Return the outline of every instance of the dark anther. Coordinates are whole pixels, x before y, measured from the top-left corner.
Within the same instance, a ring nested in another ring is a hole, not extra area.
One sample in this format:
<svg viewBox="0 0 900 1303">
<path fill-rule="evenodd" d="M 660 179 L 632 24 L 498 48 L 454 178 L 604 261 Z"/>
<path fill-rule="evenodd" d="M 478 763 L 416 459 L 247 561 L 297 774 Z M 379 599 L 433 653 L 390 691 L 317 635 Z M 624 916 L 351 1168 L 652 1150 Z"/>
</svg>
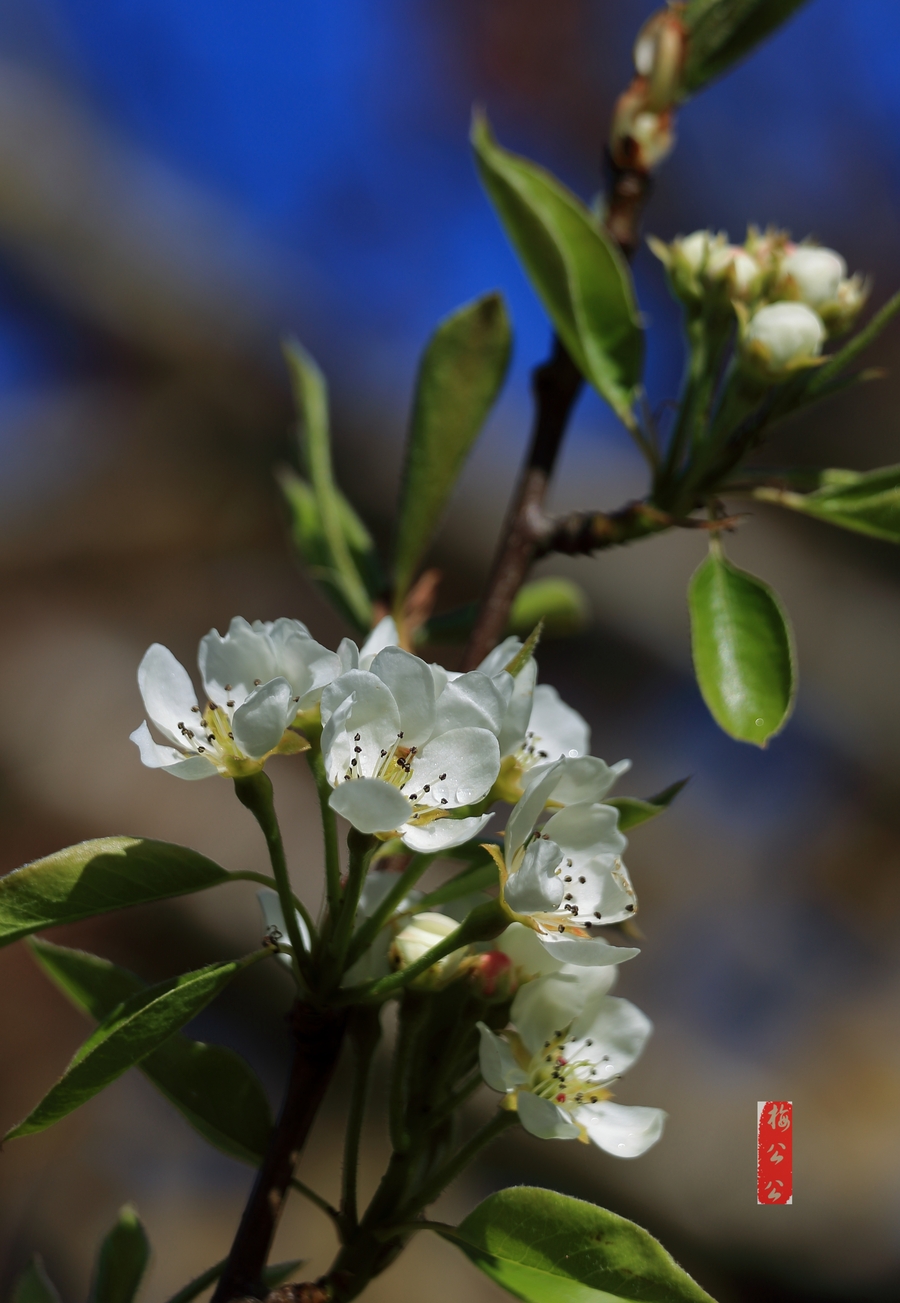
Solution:
<svg viewBox="0 0 900 1303">
<path fill-rule="evenodd" d="M 206 749 L 206 748 L 202 746 L 198 746 L 197 750 L 199 751 L 197 752 L 204 753 Z"/>
<path fill-rule="evenodd" d="M 423 788 L 423 791 L 427 793 L 428 792 L 430 791 L 430 785 L 426 784 Z"/>
<path fill-rule="evenodd" d="M 441 803 L 442 805 L 446 805 L 449 803 L 448 802 L 447 798 L 441 798 Z"/>
<path fill-rule="evenodd" d="M 195 706 L 191 707 L 192 712 L 197 713 L 199 713 L 199 706 Z"/>
<path fill-rule="evenodd" d="M 560 924 L 558 927 L 558 932 L 560 933 L 564 933 L 565 929 L 564 925 Z"/>
<path fill-rule="evenodd" d="M 357 732 L 354 737 L 354 741 L 358 742 L 361 740 L 361 736 L 359 732 Z"/>
<path fill-rule="evenodd" d="M 584 876 L 580 876 L 578 880 L 580 884 L 584 884 L 586 883 L 586 879 Z"/>
<path fill-rule="evenodd" d="M 227 736 L 230 740 L 234 740 L 234 736 L 232 732 L 229 732 Z"/>
<path fill-rule="evenodd" d="M 629 904 L 625 907 L 627 912 L 633 912 L 635 908 L 634 904 Z"/>
<path fill-rule="evenodd" d="M 439 780 L 442 781 L 446 780 L 448 774 L 444 773 L 439 775 Z"/>
<path fill-rule="evenodd" d="M 595 916 L 597 919 L 601 919 L 602 915 L 600 911 L 598 910 L 599 911 L 595 911 Z"/>
<path fill-rule="evenodd" d="M 353 757 L 351 761 L 351 766 L 356 766 L 358 762 L 356 757 Z"/>
<path fill-rule="evenodd" d="M 418 795 L 417 793 L 412 793 L 414 794 L 410 794 L 409 800 L 416 800 Z"/>
<path fill-rule="evenodd" d="M 354 748 L 354 752 L 358 754 L 361 753 L 362 748 L 359 746 L 355 746 Z"/>
<path fill-rule="evenodd" d="M 185 731 L 185 726 L 183 722 L 179 722 L 178 725 L 179 730 Z"/>
<path fill-rule="evenodd" d="M 225 705 L 229 708 L 233 708 L 235 705 L 235 701 L 233 700 L 228 700 Z"/>
<path fill-rule="evenodd" d="M 225 684 L 225 689 L 226 693 L 231 691 L 232 689 L 232 685 Z"/>
<path fill-rule="evenodd" d="M 260 686 L 262 681 L 259 679 L 255 679 L 253 682 L 255 687 L 256 686 Z"/>
<path fill-rule="evenodd" d="M 573 898 L 571 893 L 567 893 L 564 898 L 566 900 L 570 902 Z"/>
</svg>

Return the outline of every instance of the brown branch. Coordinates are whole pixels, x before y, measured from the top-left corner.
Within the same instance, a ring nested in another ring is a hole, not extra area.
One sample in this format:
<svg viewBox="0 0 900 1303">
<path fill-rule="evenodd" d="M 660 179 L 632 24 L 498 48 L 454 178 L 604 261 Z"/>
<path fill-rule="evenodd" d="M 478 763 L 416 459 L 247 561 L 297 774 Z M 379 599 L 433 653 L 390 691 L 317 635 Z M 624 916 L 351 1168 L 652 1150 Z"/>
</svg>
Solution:
<svg viewBox="0 0 900 1303">
<path fill-rule="evenodd" d="M 535 549 L 535 560 L 554 552 L 569 555 L 587 555 L 599 550 L 622 545 L 674 528 L 719 532 L 735 528 L 741 522 L 738 515 L 714 520 L 675 516 L 640 500 L 611 513 L 581 511 L 554 518 L 547 518 L 545 533 Z"/>
<path fill-rule="evenodd" d="M 292 1008 L 290 1019 L 294 1045 L 294 1055 L 282 1110 L 244 1212 L 226 1265 L 211 1303 L 227 1303 L 236 1298 L 264 1299 L 268 1292 L 261 1279 L 298 1157 L 329 1084 L 338 1058 L 348 1019 L 347 1010 L 320 1009 L 299 1001 Z"/>
</svg>

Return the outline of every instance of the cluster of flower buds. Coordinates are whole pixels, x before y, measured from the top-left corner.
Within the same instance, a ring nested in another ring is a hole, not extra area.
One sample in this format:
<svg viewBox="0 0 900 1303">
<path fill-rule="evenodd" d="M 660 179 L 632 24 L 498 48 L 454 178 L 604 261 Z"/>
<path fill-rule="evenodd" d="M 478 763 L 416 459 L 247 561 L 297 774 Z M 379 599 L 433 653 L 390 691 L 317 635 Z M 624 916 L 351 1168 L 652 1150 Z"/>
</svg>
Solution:
<svg viewBox="0 0 900 1303">
<path fill-rule="evenodd" d="M 793 244 L 786 232 L 770 229 L 764 232 L 751 228 L 743 245 L 730 244 L 726 233 L 701 230 L 667 244 L 651 237 L 650 247 L 666 268 L 673 294 L 693 311 L 733 307 L 738 317 L 741 354 L 747 365 L 766 381 L 781 379 L 797 369 L 816 364 L 826 339 L 850 329 L 866 300 L 869 287 L 860 275 L 848 276 L 846 262 L 837 252 L 808 242 Z"/>
<path fill-rule="evenodd" d="M 610 148 L 614 163 L 619 167 L 649 173 L 669 154 L 675 142 L 673 115 L 680 96 L 687 35 L 684 24 L 675 9 L 665 9 L 651 16 L 638 34 L 633 53 L 636 76 L 616 103 L 610 136 Z"/>
</svg>

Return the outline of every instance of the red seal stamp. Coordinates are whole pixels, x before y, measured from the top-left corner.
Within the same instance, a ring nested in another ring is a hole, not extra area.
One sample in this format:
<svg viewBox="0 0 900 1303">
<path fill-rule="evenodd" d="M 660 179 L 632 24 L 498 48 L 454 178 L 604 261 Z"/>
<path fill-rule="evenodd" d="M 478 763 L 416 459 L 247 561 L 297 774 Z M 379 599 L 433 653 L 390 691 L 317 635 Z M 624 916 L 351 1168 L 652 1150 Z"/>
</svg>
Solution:
<svg viewBox="0 0 900 1303">
<path fill-rule="evenodd" d="M 757 1148 L 757 1204 L 792 1204 L 792 1101 L 758 1101 Z"/>
</svg>

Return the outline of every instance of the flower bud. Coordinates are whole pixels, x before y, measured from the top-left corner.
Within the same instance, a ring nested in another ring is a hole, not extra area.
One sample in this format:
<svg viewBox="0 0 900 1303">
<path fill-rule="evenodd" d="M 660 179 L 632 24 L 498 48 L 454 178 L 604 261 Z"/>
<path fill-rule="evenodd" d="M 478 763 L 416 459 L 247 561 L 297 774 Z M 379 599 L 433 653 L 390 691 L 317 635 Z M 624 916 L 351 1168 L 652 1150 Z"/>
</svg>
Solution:
<svg viewBox="0 0 900 1303">
<path fill-rule="evenodd" d="M 464 961 L 463 965 L 470 980 L 478 989 L 481 995 L 488 1000 L 503 1000 L 511 998 L 518 986 L 512 958 L 501 950 L 492 950 L 473 956 Z"/>
<path fill-rule="evenodd" d="M 646 80 L 646 105 L 648 109 L 658 111 L 667 109 L 675 103 L 679 95 L 686 44 L 686 32 L 683 24 L 672 10 L 662 10 L 651 16 L 641 29 L 636 39 L 633 54 L 635 68 L 639 77 Z"/>
<path fill-rule="evenodd" d="M 747 300 L 755 297 L 761 285 L 762 273 L 758 263 L 742 246 L 724 245 L 711 249 L 706 264 L 706 274 L 710 280 L 726 284 L 730 294 L 736 298 Z"/>
<path fill-rule="evenodd" d="M 751 360 L 759 365 L 769 378 L 780 378 L 795 369 L 812 364 L 820 352 L 826 336 L 825 327 L 820 317 L 807 304 L 796 302 L 778 302 L 761 307 L 750 320 L 744 332 L 742 341 L 745 353 Z"/>
<path fill-rule="evenodd" d="M 672 291 L 682 302 L 697 303 L 705 296 L 706 287 L 702 278 L 711 260 L 729 248 L 726 237 L 707 230 L 699 230 L 685 237 L 678 237 L 668 245 L 651 236 L 647 240 L 652 251 L 663 263 L 667 270 Z"/>
<path fill-rule="evenodd" d="M 425 912 L 415 916 L 399 933 L 391 946 L 390 955 L 392 968 L 402 970 L 417 962 L 432 948 L 456 930 L 458 922 L 444 914 Z M 463 947 L 442 958 L 413 980 L 412 985 L 421 989 L 436 989 L 446 983 L 456 972 L 469 947 Z"/>
</svg>

